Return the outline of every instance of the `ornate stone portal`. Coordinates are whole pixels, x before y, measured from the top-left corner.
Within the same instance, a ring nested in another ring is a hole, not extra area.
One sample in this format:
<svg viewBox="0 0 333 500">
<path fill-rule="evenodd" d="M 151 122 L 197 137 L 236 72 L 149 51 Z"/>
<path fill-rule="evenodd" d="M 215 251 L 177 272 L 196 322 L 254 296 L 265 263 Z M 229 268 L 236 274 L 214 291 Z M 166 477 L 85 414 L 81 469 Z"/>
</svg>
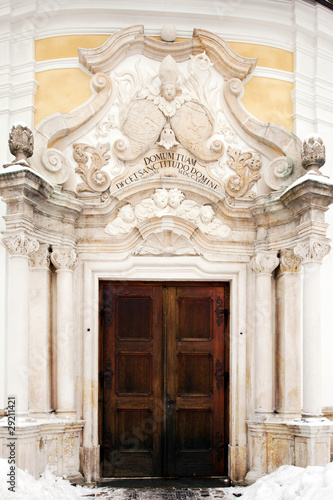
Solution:
<svg viewBox="0 0 333 500">
<path fill-rule="evenodd" d="M 234 479 L 254 479 L 284 463 L 321 465 L 329 460 L 329 441 L 333 429 L 321 416 L 320 379 L 307 376 L 320 366 L 320 307 L 309 307 L 310 294 L 319 289 L 320 261 L 329 250 L 324 213 L 333 199 L 333 183 L 318 172 L 324 157 L 323 142 L 314 136 L 303 143 L 292 133 L 274 124 L 263 124 L 247 114 L 240 102 L 244 79 L 254 71 L 256 61 L 236 55 L 221 38 L 202 30 L 195 30 L 191 39 L 180 42 L 161 42 L 145 36 L 141 26 L 134 26 L 113 35 L 101 48 L 79 51 L 80 62 L 92 73 L 93 97 L 87 104 L 67 115 L 55 114 L 42 121 L 34 132 L 35 149 L 32 158 L 26 144 L 29 133 L 20 129 L 22 140 L 15 136 L 15 161 L 0 173 L 0 193 L 8 208 L 3 242 L 9 252 L 8 359 L 19 356 L 21 369 L 17 372 L 7 363 L 8 393 L 17 392 L 21 424 L 18 445 L 22 451 L 18 464 L 37 475 L 49 460 L 57 464 L 59 475 L 67 469 L 76 481 L 81 470 L 88 483 L 99 479 L 98 396 L 98 280 L 138 280 L 231 281 L 232 309 L 230 319 L 230 412 L 229 475 Z M 300 365 L 301 259 L 304 270 L 303 385 L 304 406 L 302 418 Z M 30 325 L 16 316 L 17 307 L 31 316 Z M 5 419 L 0 426 L 0 441 L 7 439 Z M 35 367 L 37 347 L 42 362 Z M 41 318 L 37 325 L 34 314 Z"/>
</svg>

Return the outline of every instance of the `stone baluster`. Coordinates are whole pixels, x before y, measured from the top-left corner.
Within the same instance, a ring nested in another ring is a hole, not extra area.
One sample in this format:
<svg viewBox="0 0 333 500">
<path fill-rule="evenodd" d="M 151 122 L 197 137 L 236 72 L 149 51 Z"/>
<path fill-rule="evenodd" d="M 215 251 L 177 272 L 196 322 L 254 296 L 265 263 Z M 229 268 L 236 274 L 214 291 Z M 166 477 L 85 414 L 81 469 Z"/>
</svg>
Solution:
<svg viewBox="0 0 333 500">
<path fill-rule="evenodd" d="M 73 248 L 54 248 L 51 254 L 51 260 L 56 269 L 57 277 L 57 302 L 56 306 L 57 310 L 57 335 L 56 346 L 57 350 L 56 354 L 57 362 L 57 413 L 69 418 L 75 416 L 75 382 L 74 359 L 75 348 L 74 329 L 74 316 L 73 275 L 73 270 L 77 263 L 77 255 Z"/>
<path fill-rule="evenodd" d="M 262 252 L 253 257 L 250 262 L 250 266 L 256 274 L 255 311 L 255 411 L 258 416 L 266 417 L 273 413 L 273 342 L 272 319 L 272 272 L 279 265 L 279 260 L 275 252 Z"/>
<path fill-rule="evenodd" d="M 276 279 L 276 324 L 277 346 L 276 360 L 277 368 L 277 387 L 276 408 L 282 419 L 291 419 L 299 417 L 301 412 L 301 338 L 300 321 L 301 317 L 300 284 L 300 278 L 301 258 L 291 249 L 285 249 L 280 252 L 280 264 Z"/>
<path fill-rule="evenodd" d="M 29 326 L 28 322 L 29 314 L 29 256 L 39 248 L 39 244 L 37 240 L 29 237 L 24 234 L 4 236 L 2 243 L 10 254 L 8 270 L 8 310 L 6 344 L 6 358 L 7 364 L 6 377 L 7 395 L 15 396 L 16 400 L 16 410 L 18 416 L 27 416 L 29 409 L 29 379 L 28 375 L 29 365 Z"/>
<path fill-rule="evenodd" d="M 50 256 L 48 245 L 40 245 L 40 249 L 30 257 L 30 291 L 29 324 L 29 391 L 30 413 L 41 414 L 49 413 L 51 410 L 51 285 Z"/>
<path fill-rule="evenodd" d="M 327 255 L 330 250 L 330 246 L 325 242 L 312 242 L 299 243 L 295 248 L 295 253 L 301 257 L 304 271 L 303 286 L 303 417 L 317 417 L 322 415 L 322 405 L 321 394 L 322 390 L 321 377 L 321 309 L 320 286 L 320 268 L 322 259 Z"/>
</svg>

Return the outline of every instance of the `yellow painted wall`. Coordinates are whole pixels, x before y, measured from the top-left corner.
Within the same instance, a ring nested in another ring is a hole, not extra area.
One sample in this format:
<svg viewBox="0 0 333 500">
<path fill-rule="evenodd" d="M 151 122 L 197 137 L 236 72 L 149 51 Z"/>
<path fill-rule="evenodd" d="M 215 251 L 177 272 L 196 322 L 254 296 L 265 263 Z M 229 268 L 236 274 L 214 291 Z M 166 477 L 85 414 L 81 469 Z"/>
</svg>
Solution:
<svg viewBox="0 0 333 500">
<path fill-rule="evenodd" d="M 59 69 L 40 72 L 35 75 L 39 84 L 35 98 L 35 125 L 42 119 L 51 114 L 57 112 L 67 113 L 84 103 L 91 96 L 90 85 L 90 77 L 81 69 Z M 245 90 L 242 102 L 249 112 L 262 121 L 276 123 L 293 131 L 293 121 L 292 117 L 293 109 L 291 98 L 292 83 L 268 78 L 252 77 L 245 85 Z M 41 61 L 73 57 L 77 57 L 77 48 L 91 48 L 99 46 L 107 40 L 108 35 L 72 35 L 36 40 L 35 55 L 36 61 Z M 293 72 L 293 53 L 272 47 L 252 44 L 229 42 L 232 49 L 239 54 L 246 57 L 258 57 L 258 66 Z"/>
<path fill-rule="evenodd" d="M 268 78 L 258 77 L 253 77 L 244 85 L 244 95 L 242 99 L 242 103 L 249 112 L 257 118 L 265 123 L 270 122 L 280 125 L 293 132 L 293 120 L 292 116 L 293 110 L 293 104 L 291 98 L 291 92 L 293 89 L 293 83 Z"/>
</svg>

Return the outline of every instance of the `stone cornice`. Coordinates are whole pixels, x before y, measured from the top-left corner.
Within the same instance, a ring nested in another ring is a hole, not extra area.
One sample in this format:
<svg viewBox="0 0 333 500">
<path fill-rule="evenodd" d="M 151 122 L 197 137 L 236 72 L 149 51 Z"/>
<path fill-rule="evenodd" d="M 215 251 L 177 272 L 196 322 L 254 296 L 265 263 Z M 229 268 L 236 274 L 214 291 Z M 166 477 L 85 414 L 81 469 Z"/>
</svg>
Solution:
<svg viewBox="0 0 333 500">
<path fill-rule="evenodd" d="M 0 194 L 5 203 L 10 203 L 16 200 L 18 192 L 24 190 L 25 194 L 30 193 L 32 198 L 49 198 L 54 190 L 54 186 L 33 170 L 29 168 L 13 166 L 6 169 L 0 172 Z"/>
<path fill-rule="evenodd" d="M 325 211 L 333 202 L 333 184 L 327 180 L 324 176 L 316 175 L 316 178 L 301 178 L 281 195 L 280 198 L 284 205 L 292 210 L 295 215 L 300 215 L 310 209 L 314 208 L 318 210 Z"/>
<path fill-rule="evenodd" d="M 238 78 L 242 80 L 252 72 L 256 65 L 257 59 L 246 58 L 235 53 L 223 39 L 213 33 L 199 29 L 194 29 L 192 38 L 183 41 L 171 43 L 154 39 L 144 35 L 144 26 L 138 25 L 124 29 L 112 35 L 102 46 L 92 49 L 79 49 L 79 62 L 93 73 L 101 72 L 107 73 L 116 67 L 125 58 L 135 54 L 142 54 L 152 59 L 161 61 L 169 54 L 178 62 L 186 61 L 192 56 L 206 52 L 214 66 L 226 79 L 233 78 Z"/>
</svg>

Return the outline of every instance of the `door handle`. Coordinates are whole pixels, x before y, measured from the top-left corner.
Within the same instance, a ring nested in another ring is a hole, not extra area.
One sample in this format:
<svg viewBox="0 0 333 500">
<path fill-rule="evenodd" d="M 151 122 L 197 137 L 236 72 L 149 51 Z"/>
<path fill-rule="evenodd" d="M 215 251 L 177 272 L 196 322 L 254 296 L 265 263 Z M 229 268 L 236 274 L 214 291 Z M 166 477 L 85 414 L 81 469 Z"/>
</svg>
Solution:
<svg viewBox="0 0 333 500">
<path fill-rule="evenodd" d="M 176 400 L 172 400 L 169 394 L 167 394 L 166 399 L 166 411 L 169 412 L 171 408 L 171 404 L 175 404 L 176 402 Z"/>
</svg>

